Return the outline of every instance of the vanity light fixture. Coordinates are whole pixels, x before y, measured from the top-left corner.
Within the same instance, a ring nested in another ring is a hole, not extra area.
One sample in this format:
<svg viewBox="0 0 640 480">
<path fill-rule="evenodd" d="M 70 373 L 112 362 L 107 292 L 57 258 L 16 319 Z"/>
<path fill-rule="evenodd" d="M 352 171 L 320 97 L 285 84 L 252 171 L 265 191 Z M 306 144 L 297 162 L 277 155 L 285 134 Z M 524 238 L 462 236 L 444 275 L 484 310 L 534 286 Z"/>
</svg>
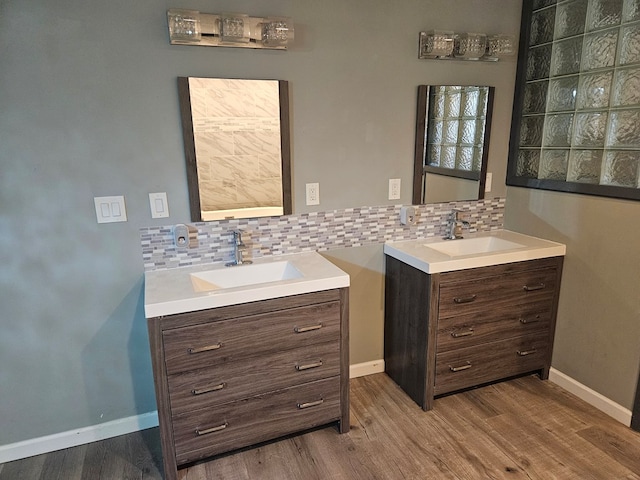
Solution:
<svg viewBox="0 0 640 480">
<path fill-rule="evenodd" d="M 482 33 L 472 33 L 468 32 L 458 33 L 451 31 L 432 30 L 419 33 L 419 59 L 469 60 L 494 61 L 515 55 L 515 36 L 502 34 L 490 35 Z"/>
<path fill-rule="evenodd" d="M 220 35 L 221 42 L 227 44 L 246 43 L 250 42 L 251 29 L 248 20 L 248 15 L 242 14 L 222 14 L 219 21 Z"/>
<path fill-rule="evenodd" d="M 268 18 L 262 25 L 262 40 L 263 46 L 271 48 L 286 47 L 288 40 L 293 38 L 293 28 L 290 19 L 282 17 L 278 18 Z"/>
<path fill-rule="evenodd" d="M 287 17 L 251 17 L 245 14 L 233 13 L 213 14 L 203 13 L 195 10 L 169 9 L 167 13 L 170 42 L 172 44 L 210 46 L 241 47 L 259 49 L 275 49 L 286 50 L 288 45 L 294 39 L 294 28 L 291 19 Z"/>
<path fill-rule="evenodd" d="M 448 58 L 453 55 L 454 41 L 454 32 L 450 31 L 439 31 L 436 30 L 428 32 L 420 32 L 420 41 L 419 39 L 420 49 L 419 58 Z"/>
<path fill-rule="evenodd" d="M 484 56 L 487 44 L 487 36 L 480 33 L 461 33 L 454 37 L 454 56 L 457 58 L 461 58 L 473 60 L 477 60 Z"/>
<path fill-rule="evenodd" d="M 201 29 L 199 12 L 190 10 L 173 9 L 168 11 L 168 24 L 171 43 L 181 43 L 190 44 L 200 42 L 201 38 Z"/>
</svg>

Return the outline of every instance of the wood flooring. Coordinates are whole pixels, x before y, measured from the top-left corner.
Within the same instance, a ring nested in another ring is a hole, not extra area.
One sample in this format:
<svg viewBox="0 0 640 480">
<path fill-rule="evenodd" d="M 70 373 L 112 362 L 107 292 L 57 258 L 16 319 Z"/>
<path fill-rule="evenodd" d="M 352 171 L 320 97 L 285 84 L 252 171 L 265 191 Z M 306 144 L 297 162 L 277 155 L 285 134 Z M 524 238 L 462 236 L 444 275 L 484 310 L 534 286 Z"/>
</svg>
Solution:
<svg viewBox="0 0 640 480">
<path fill-rule="evenodd" d="M 242 479 L 302 480 L 491 479 L 590 480 L 640 479 L 640 434 L 624 426 L 555 385 L 534 376 L 521 378 L 436 399 L 433 410 L 425 413 L 384 373 L 351 380 L 351 431 L 342 436 L 331 426 L 223 456 L 179 470 L 181 480 Z M 162 479 L 162 467 L 158 429 L 155 428 L 98 442 L 0 465 L 0 480 L 85 480 Z"/>
</svg>

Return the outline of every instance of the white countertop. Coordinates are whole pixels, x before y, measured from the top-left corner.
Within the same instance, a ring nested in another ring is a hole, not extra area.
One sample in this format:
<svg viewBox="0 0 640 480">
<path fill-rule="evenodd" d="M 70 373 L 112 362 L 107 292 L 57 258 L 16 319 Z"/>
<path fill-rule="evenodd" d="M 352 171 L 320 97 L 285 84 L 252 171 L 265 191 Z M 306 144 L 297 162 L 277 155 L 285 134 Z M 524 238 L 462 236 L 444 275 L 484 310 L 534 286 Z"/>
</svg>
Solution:
<svg viewBox="0 0 640 480">
<path fill-rule="evenodd" d="M 209 264 L 145 272 L 145 317 L 149 318 L 238 304 L 287 296 L 346 287 L 351 283 L 348 275 L 315 251 L 297 254 L 271 256 L 254 259 L 252 266 L 276 262 L 288 261 L 303 275 L 299 278 L 289 279 L 251 285 L 205 291 L 199 291 L 193 282 L 191 274 L 214 270 L 241 269 L 249 265 L 226 267 L 222 264 Z"/>
<path fill-rule="evenodd" d="M 472 234 L 464 234 L 464 240 L 444 240 L 440 237 L 432 237 L 416 240 L 385 243 L 383 251 L 388 255 L 414 267 L 426 273 L 438 273 L 494 265 L 559 256 L 564 256 L 566 252 L 566 245 L 506 230 L 496 230 L 487 232 L 480 232 Z M 473 238 L 481 238 L 483 237 L 493 237 L 518 244 L 517 247 L 490 252 L 478 253 L 466 255 L 449 255 L 427 247 L 431 244 L 443 242 L 458 242 Z"/>
</svg>

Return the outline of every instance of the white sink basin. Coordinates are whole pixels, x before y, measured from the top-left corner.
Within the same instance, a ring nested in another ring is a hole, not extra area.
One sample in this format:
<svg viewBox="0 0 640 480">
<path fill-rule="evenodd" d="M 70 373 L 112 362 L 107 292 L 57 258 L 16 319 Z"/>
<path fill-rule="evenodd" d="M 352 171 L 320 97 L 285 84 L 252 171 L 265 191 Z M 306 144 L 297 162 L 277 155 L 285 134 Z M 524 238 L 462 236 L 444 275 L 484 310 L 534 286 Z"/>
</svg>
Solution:
<svg viewBox="0 0 640 480">
<path fill-rule="evenodd" d="M 145 273 L 145 317 L 151 318 L 238 304 L 339 288 L 348 287 L 350 282 L 349 276 L 316 251 L 296 254 L 263 257 L 253 259 L 254 263 L 228 267 L 221 263 L 188 266 L 163 270 L 149 271 Z"/>
<path fill-rule="evenodd" d="M 562 244 L 506 230 L 495 230 L 495 231 L 475 233 L 463 239 L 449 240 L 443 240 L 438 237 L 424 238 L 416 240 L 396 242 L 387 242 L 384 246 L 384 253 L 428 274 L 439 273 L 488 266 L 565 255 L 566 247 Z"/>
<path fill-rule="evenodd" d="M 292 279 L 301 278 L 302 274 L 290 261 L 278 261 L 271 263 L 238 265 L 224 268 L 194 273 L 191 273 L 191 278 L 194 290 L 197 292 L 209 291 L 221 289 L 241 287 Z"/>
<path fill-rule="evenodd" d="M 458 239 L 432 243 L 426 243 L 425 246 L 452 257 L 459 256 L 474 255 L 502 251 L 525 247 L 525 245 L 493 236 L 489 237 L 481 237 L 462 239 Z"/>
</svg>

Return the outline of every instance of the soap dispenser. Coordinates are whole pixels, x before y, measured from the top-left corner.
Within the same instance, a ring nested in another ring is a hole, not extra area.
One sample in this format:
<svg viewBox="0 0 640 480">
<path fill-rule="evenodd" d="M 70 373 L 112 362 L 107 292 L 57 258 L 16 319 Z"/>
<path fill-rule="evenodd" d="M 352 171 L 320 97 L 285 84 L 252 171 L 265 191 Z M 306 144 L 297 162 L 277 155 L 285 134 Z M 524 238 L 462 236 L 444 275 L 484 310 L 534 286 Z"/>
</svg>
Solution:
<svg viewBox="0 0 640 480">
<path fill-rule="evenodd" d="M 175 225 L 173 230 L 174 236 L 174 243 L 176 247 L 183 248 L 194 248 L 198 247 L 198 231 L 196 227 L 190 225 L 182 224 Z"/>
<path fill-rule="evenodd" d="M 416 225 L 416 210 L 414 206 L 402 206 L 400 210 L 400 221 L 402 225 Z"/>
</svg>

